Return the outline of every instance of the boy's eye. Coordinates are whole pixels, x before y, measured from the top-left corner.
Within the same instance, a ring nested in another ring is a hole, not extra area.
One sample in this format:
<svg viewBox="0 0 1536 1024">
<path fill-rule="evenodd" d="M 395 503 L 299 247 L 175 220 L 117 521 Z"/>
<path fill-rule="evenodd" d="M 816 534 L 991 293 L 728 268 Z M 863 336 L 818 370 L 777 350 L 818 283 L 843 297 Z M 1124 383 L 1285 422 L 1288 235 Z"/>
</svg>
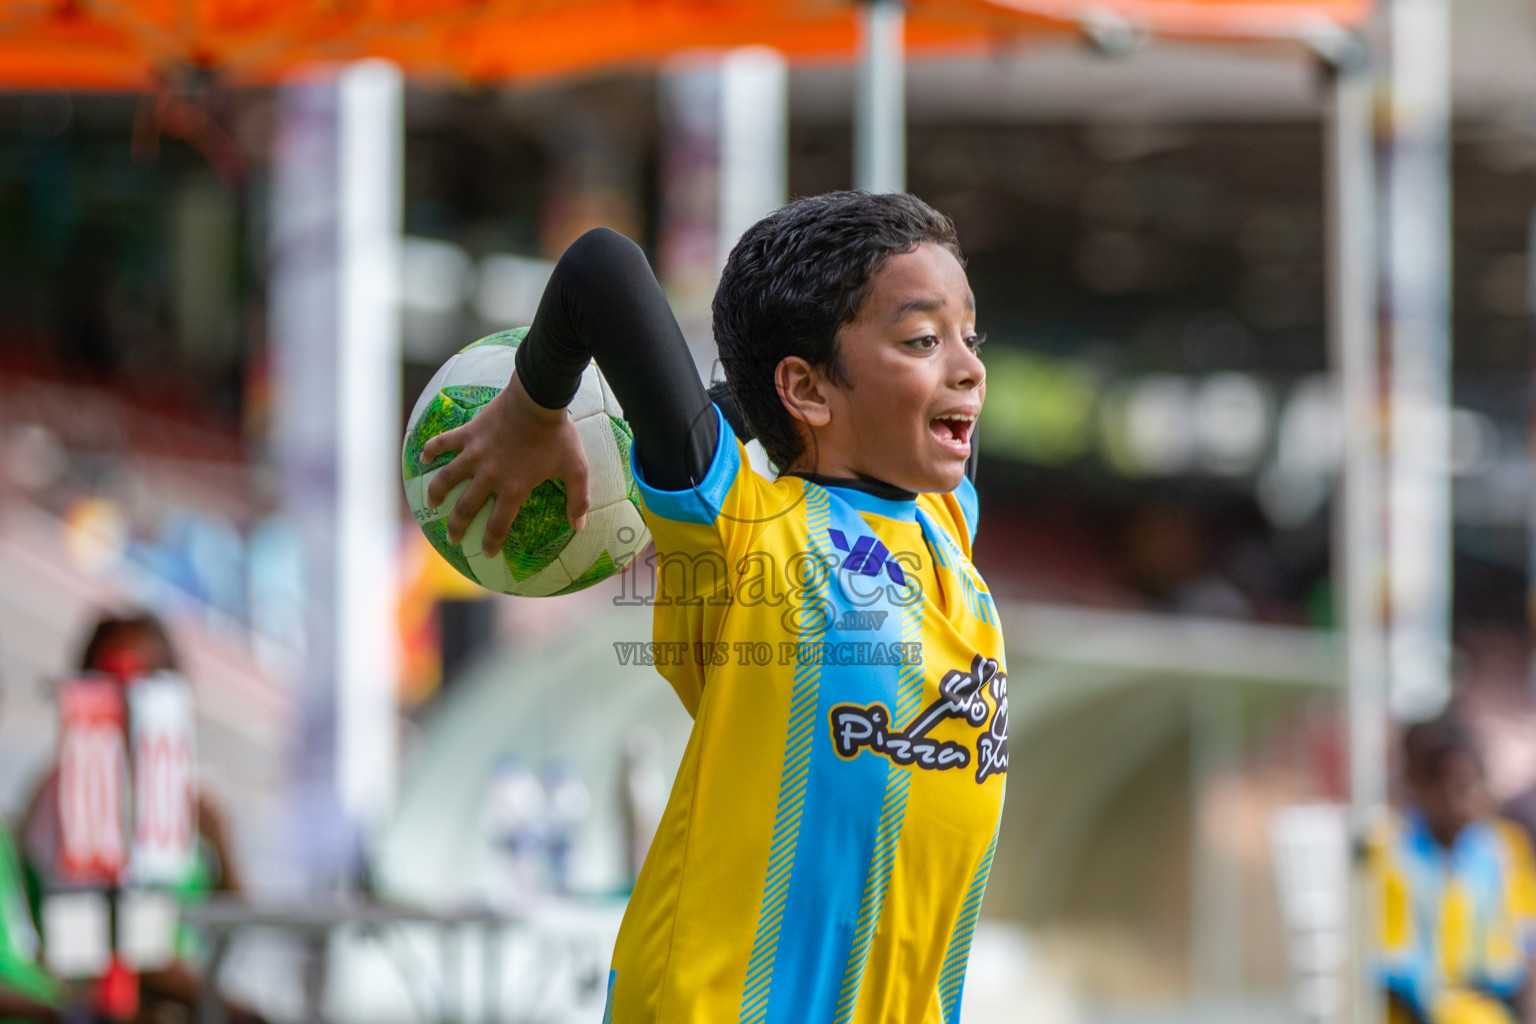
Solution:
<svg viewBox="0 0 1536 1024">
<path fill-rule="evenodd" d="M 908 343 L 917 348 L 924 350 L 928 350 L 937 347 L 940 343 L 939 337 L 933 335 L 928 335 L 913 339 Z"/>
<path fill-rule="evenodd" d="M 986 341 L 986 333 L 980 333 L 969 337 L 965 339 L 967 345 L 973 352 L 979 350 Z"/>
</svg>

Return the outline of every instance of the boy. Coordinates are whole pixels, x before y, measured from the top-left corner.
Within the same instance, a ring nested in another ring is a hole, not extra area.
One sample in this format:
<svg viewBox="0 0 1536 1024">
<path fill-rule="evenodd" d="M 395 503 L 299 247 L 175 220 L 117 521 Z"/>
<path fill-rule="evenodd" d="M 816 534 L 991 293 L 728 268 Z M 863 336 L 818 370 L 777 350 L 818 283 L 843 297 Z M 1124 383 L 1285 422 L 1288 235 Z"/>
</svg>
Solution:
<svg viewBox="0 0 1536 1024">
<path fill-rule="evenodd" d="M 1477 745 L 1465 727 L 1450 715 L 1410 727 L 1404 735 L 1404 781 L 1413 808 L 1391 824 L 1374 860 L 1382 917 L 1382 982 L 1388 992 L 1392 1024 L 1511 1024 L 1527 1018 L 1520 1005 L 1527 1001 L 1536 909 L 1536 864 L 1525 836 L 1515 824 L 1493 816 Z"/>
<path fill-rule="evenodd" d="M 1001 632 L 990 596 L 970 562 L 977 499 L 967 474 L 973 426 L 986 392 L 973 304 L 951 222 L 912 196 L 838 193 L 796 201 L 750 228 L 729 256 L 714 303 L 715 332 L 733 403 L 783 475 L 772 483 L 753 473 L 722 412 L 709 401 L 676 323 L 638 247 L 609 231 L 583 235 L 560 260 L 518 356 L 513 382 L 470 423 L 431 441 L 423 460 L 460 450 L 431 486 L 434 505 L 467 480 L 448 523 L 455 540 L 489 500 L 485 547 L 495 552 L 528 490 L 546 478 L 564 481 L 573 528 L 586 512 L 586 463 L 565 408 L 590 357 L 598 360 L 635 433 L 633 463 L 659 558 L 654 638 L 697 654 L 661 669 L 696 721 L 671 797 L 638 880 L 615 949 L 605 1022 L 955 1022 L 965 964 L 995 839 L 1007 764 L 1007 703 Z"/>
</svg>

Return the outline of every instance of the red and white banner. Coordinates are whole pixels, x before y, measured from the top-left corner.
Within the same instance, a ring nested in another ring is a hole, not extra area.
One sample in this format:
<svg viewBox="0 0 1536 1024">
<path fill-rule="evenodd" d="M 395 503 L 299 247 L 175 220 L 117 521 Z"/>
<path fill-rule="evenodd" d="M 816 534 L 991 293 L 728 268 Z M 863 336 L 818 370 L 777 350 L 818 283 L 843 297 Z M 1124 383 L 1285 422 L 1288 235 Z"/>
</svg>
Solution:
<svg viewBox="0 0 1536 1024">
<path fill-rule="evenodd" d="M 134 777 L 134 826 L 131 859 L 133 881 L 141 885 L 176 885 L 184 882 L 193 867 L 197 841 L 197 804 L 194 707 L 190 686 L 179 676 L 172 673 L 159 673 L 137 679 L 128 690 Z"/>
<path fill-rule="evenodd" d="M 116 885 L 128 861 L 129 779 L 126 711 L 121 684 L 102 676 L 88 676 L 63 682 L 60 689 L 60 736 L 58 760 L 60 843 L 58 868 L 62 877 L 79 884 Z"/>
</svg>

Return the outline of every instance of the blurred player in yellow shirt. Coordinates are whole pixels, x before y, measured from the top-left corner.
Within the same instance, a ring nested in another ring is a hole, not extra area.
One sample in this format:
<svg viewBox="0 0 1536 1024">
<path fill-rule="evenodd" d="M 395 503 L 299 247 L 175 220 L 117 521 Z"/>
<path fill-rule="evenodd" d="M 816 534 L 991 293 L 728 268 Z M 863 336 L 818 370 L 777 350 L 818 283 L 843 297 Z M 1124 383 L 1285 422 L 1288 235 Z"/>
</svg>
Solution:
<svg viewBox="0 0 1536 1024">
<path fill-rule="evenodd" d="M 1536 862 L 1525 834 L 1514 824 L 1494 816 L 1476 743 L 1463 725 L 1450 716 L 1410 727 L 1404 738 L 1404 779 L 1411 806 L 1391 823 L 1375 849 L 1374 865 L 1381 920 L 1380 976 L 1390 999 L 1390 1024 L 1517 1024 L 1522 1021 L 1536 936 Z"/>
</svg>

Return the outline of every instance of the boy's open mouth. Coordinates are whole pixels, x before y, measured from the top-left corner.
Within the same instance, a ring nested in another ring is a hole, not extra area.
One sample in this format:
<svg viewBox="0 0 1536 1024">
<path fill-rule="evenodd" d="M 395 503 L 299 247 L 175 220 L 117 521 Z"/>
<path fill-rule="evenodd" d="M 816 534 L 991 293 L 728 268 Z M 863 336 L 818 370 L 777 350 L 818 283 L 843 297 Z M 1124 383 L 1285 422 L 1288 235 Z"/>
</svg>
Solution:
<svg viewBox="0 0 1536 1024">
<path fill-rule="evenodd" d="M 969 446 L 969 438 L 975 422 L 975 415 L 967 413 L 950 413 L 930 420 L 930 430 L 938 441 L 947 447 L 968 452 Z"/>
</svg>

